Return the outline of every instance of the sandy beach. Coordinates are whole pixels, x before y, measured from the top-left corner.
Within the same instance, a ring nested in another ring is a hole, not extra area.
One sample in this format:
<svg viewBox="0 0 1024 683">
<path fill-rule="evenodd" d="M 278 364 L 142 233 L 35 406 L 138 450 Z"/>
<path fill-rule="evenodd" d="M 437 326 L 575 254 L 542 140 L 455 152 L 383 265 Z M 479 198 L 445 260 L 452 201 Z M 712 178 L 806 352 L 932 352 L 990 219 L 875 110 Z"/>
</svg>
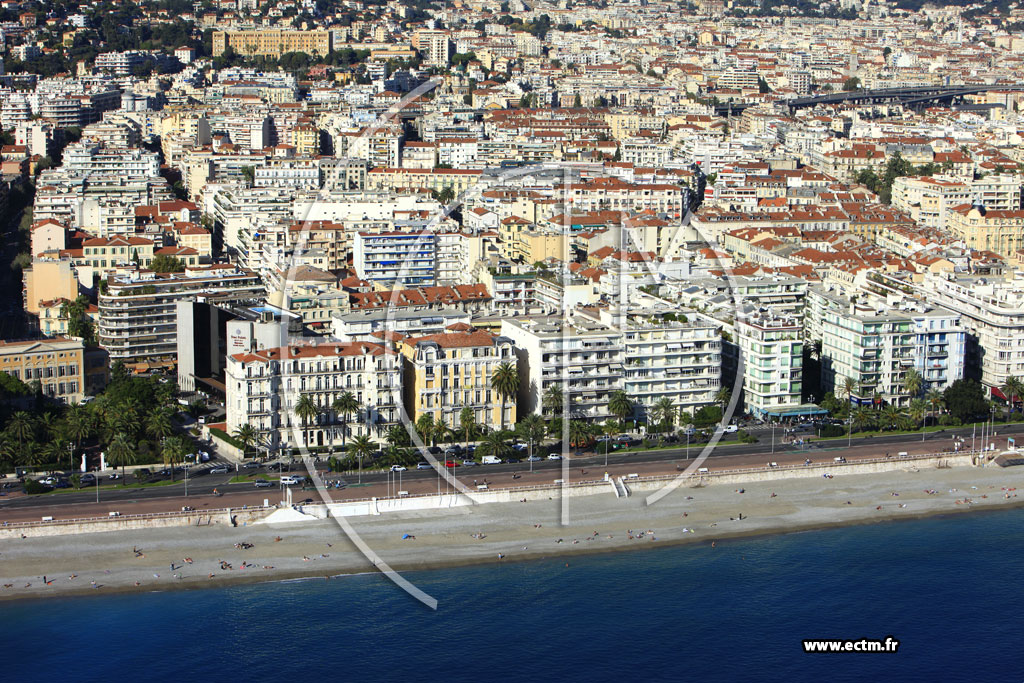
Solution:
<svg viewBox="0 0 1024 683">
<path fill-rule="evenodd" d="M 642 490 L 627 498 L 615 498 L 611 492 L 572 498 L 568 506 L 569 517 L 563 524 L 560 500 L 494 504 L 347 518 L 358 534 L 394 569 L 405 570 L 561 556 L 568 562 L 577 553 L 635 550 L 673 543 L 705 543 L 727 548 L 729 538 L 853 524 L 871 523 L 1014 506 L 1024 503 L 1016 489 L 1024 490 L 1024 468 L 958 468 L 838 476 L 831 479 L 791 479 L 745 484 L 717 484 L 696 488 L 682 487 L 653 506 L 646 506 Z M 161 528 L 0 541 L 0 599 L 33 598 L 81 593 L 165 590 L 373 571 L 372 565 L 355 548 L 334 519 L 282 524 Z"/>
</svg>

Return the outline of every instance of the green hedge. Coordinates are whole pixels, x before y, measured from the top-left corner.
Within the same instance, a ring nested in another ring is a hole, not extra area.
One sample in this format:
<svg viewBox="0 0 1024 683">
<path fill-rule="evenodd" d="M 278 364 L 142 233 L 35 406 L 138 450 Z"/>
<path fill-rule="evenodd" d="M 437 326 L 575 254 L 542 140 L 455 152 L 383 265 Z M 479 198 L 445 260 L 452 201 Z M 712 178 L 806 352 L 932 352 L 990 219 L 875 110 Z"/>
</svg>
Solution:
<svg viewBox="0 0 1024 683">
<path fill-rule="evenodd" d="M 220 429 L 214 428 L 211 427 L 209 430 L 212 436 L 225 442 L 244 452 L 245 448 L 242 442 Z"/>
</svg>

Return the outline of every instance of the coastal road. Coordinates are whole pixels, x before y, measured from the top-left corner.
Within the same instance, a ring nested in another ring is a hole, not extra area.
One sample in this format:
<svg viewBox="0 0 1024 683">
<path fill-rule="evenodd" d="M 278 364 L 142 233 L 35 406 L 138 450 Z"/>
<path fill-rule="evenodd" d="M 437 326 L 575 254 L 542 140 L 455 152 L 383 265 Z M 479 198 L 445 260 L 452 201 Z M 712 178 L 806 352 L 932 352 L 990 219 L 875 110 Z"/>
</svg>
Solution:
<svg viewBox="0 0 1024 683">
<path fill-rule="evenodd" d="M 261 504 L 265 498 L 272 502 L 282 499 L 279 487 L 256 489 L 253 483 L 227 483 L 236 473 L 225 475 L 202 475 L 189 480 L 189 497 L 184 496 L 184 483 L 141 489 L 100 489 L 100 505 L 96 505 L 96 490 L 66 491 L 38 496 L 11 495 L 0 499 L 0 521 L 38 520 L 42 515 L 64 518 L 107 514 L 111 510 L 130 512 L 177 511 L 184 505 L 213 508 Z M 920 434 L 905 434 L 854 438 L 849 448 L 845 439 L 812 442 L 809 447 L 800 448 L 776 443 L 773 454 L 771 443 L 744 444 L 719 445 L 703 465 L 712 470 L 763 467 L 768 462 L 799 464 L 805 460 L 820 461 L 842 456 L 849 461 L 895 455 L 899 452 L 922 454 L 951 450 L 954 437 L 965 438 L 965 448 L 971 448 L 973 427 L 965 427 L 926 434 L 923 442 Z M 481 484 L 485 479 L 492 487 L 511 487 L 553 483 L 557 478 L 572 481 L 601 479 L 606 470 L 611 476 L 671 474 L 688 465 L 685 447 L 643 452 L 610 452 L 606 467 L 604 454 L 570 459 L 568 468 L 563 471 L 563 462 L 546 460 L 535 464 L 532 473 L 528 463 L 459 467 L 454 471 L 460 481 L 471 488 L 475 479 Z M 346 481 L 347 488 L 330 490 L 334 500 L 380 497 L 402 490 L 412 493 L 430 493 L 447 486 L 434 470 L 401 472 L 399 489 L 398 476 L 380 472 L 367 472 L 362 475 L 362 486 L 356 485 L 360 477 L 353 473 L 327 475 Z M 1006 446 L 1006 436 L 1024 434 L 1024 423 L 1000 428 L 994 440 L 998 449 Z M 318 497 L 316 492 L 294 489 L 294 500 Z M 700 454 L 698 444 L 690 449 L 691 460 Z M 215 487 L 225 495 L 218 497 L 211 495 Z M 262 471 L 242 469 L 241 473 Z"/>
</svg>

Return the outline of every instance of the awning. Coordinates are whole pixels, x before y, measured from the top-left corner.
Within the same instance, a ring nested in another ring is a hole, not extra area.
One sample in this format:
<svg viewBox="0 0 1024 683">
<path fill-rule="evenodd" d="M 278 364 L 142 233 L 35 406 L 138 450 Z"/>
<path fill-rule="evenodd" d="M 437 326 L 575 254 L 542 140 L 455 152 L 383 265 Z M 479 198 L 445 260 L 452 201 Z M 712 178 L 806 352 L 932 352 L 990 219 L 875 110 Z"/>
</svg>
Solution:
<svg viewBox="0 0 1024 683">
<path fill-rule="evenodd" d="M 997 398 L 1003 400 L 1007 400 L 1007 398 L 1003 392 L 997 387 L 991 387 L 991 394 Z"/>
</svg>

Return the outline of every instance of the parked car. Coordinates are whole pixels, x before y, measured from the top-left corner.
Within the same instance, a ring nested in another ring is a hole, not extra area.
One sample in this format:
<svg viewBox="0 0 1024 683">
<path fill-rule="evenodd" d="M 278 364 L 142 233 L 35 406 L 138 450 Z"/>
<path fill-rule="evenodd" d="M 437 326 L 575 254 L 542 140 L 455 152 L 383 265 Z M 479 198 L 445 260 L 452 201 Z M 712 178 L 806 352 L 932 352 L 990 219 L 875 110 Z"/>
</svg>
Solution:
<svg viewBox="0 0 1024 683">
<path fill-rule="evenodd" d="M 389 468 L 391 472 L 395 472 L 406 471 L 407 469 L 406 467 L 399 465 L 393 465 Z"/>
<path fill-rule="evenodd" d="M 550 460 L 555 461 L 562 460 L 562 456 L 557 454 L 552 453 L 547 456 L 547 459 Z"/>
<path fill-rule="evenodd" d="M 430 446 L 427 450 L 429 453 L 436 456 L 442 454 L 442 450 L 440 447 L 436 446 Z"/>
<path fill-rule="evenodd" d="M 480 464 L 475 461 L 476 460 L 470 459 L 465 459 L 461 462 L 463 466 L 477 466 Z"/>
<path fill-rule="evenodd" d="M 94 474 L 90 473 L 82 474 L 79 481 L 82 486 L 93 485 L 97 483 L 98 479 Z"/>
<path fill-rule="evenodd" d="M 499 457 L 490 455 L 485 455 L 487 456 L 483 456 L 482 461 L 483 464 L 499 464 L 503 461 Z"/>
<path fill-rule="evenodd" d="M 726 433 L 734 433 L 738 431 L 738 427 L 735 425 L 730 425 L 732 424 L 725 426 L 724 431 Z"/>
<path fill-rule="evenodd" d="M 289 486 L 294 485 L 301 483 L 302 478 L 300 477 L 289 475 L 285 475 L 280 478 L 280 483 L 285 486 Z"/>
<path fill-rule="evenodd" d="M 460 463 L 457 461 L 450 460 L 446 460 L 445 463 L 445 467 L 448 468 L 452 468 L 459 467 Z"/>
<path fill-rule="evenodd" d="M 266 480 L 256 480 L 254 483 L 255 488 L 269 488 L 274 486 L 274 482 Z"/>
<path fill-rule="evenodd" d="M 417 470 L 428 470 L 433 469 L 433 466 L 428 462 L 419 462 L 417 465 Z"/>
<path fill-rule="evenodd" d="M 214 467 L 209 470 L 210 474 L 226 474 L 229 472 L 229 468 L 225 465 L 221 465 Z"/>
<path fill-rule="evenodd" d="M 533 455 L 526 458 L 527 463 L 528 462 L 538 462 L 543 460 L 543 458 L 537 455 Z"/>
<path fill-rule="evenodd" d="M 261 464 L 257 462 L 248 462 L 243 465 L 243 468 L 248 469 L 253 469 L 260 468 Z"/>
</svg>

